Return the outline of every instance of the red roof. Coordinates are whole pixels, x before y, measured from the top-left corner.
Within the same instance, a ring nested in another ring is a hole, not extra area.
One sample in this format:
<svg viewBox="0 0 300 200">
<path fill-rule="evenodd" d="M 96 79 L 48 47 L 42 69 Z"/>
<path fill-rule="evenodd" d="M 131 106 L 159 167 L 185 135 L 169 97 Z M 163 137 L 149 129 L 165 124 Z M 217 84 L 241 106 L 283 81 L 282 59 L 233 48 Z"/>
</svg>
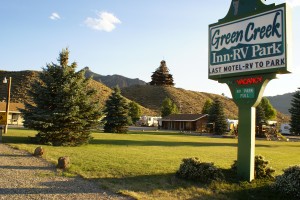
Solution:
<svg viewBox="0 0 300 200">
<path fill-rule="evenodd" d="M 209 115 L 207 114 L 172 114 L 168 116 L 162 118 L 162 121 L 196 121 L 204 117 L 206 117 Z"/>
</svg>

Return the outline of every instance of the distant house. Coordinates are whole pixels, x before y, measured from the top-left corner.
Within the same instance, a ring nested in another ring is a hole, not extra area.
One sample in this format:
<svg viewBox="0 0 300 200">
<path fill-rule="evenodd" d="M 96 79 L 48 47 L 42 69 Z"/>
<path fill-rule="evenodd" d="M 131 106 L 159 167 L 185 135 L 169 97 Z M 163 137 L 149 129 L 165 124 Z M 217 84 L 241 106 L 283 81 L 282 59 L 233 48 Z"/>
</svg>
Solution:
<svg viewBox="0 0 300 200">
<path fill-rule="evenodd" d="M 189 131 L 195 131 L 204 132 L 206 129 L 206 127 L 208 119 L 208 115 L 206 114 L 171 114 L 171 115 L 164 117 L 161 120 L 161 129 L 170 130 Z"/>
<path fill-rule="evenodd" d="M 22 103 L 10 103 L 8 115 L 8 124 L 11 125 L 18 125 L 22 126 L 23 124 L 23 118 L 19 109 L 24 109 L 24 104 Z M 1 113 L 5 113 L 6 111 L 6 102 L 0 102 L 0 111 Z"/>
</svg>

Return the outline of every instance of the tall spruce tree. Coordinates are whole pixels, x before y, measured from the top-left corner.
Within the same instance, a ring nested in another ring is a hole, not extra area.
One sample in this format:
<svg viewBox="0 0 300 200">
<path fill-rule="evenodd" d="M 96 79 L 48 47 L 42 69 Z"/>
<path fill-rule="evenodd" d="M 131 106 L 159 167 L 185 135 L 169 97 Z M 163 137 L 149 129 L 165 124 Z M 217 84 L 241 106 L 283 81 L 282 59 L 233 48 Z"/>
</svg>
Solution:
<svg viewBox="0 0 300 200">
<path fill-rule="evenodd" d="M 171 114 L 175 114 L 179 113 L 178 107 L 176 105 L 172 100 L 167 97 L 163 100 L 161 108 L 161 116 L 163 117 L 167 116 Z"/>
<path fill-rule="evenodd" d="M 259 104 L 256 108 L 256 124 L 258 125 L 266 122 L 267 119 L 265 115 L 265 111 L 262 105 L 263 104 Z"/>
<path fill-rule="evenodd" d="M 275 118 L 277 113 L 270 102 L 266 97 L 263 97 L 261 101 L 257 107 L 256 108 L 256 136 L 261 137 L 265 137 L 265 135 L 263 132 L 263 124 L 264 124 L 268 121 L 266 120 L 271 120 Z"/>
<path fill-rule="evenodd" d="M 264 133 L 263 132 L 263 125 L 266 121 L 265 112 L 263 107 L 262 104 L 259 104 L 256 108 L 256 136 L 261 137 L 265 137 Z"/>
<path fill-rule="evenodd" d="M 63 49 L 59 56 L 58 60 L 59 64 L 47 64 L 47 65 L 40 74 L 40 81 L 35 81 L 30 92 L 31 98 L 31 103 L 26 103 L 23 111 L 24 117 L 24 126 L 39 131 L 35 138 L 38 143 L 45 144 L 74 146 L 88 143 L 91 138 L 91 129 L 97 126 L 101 114 L 98 102 L 93 100 L 93 96 L 96 91 L 88 88 L 88 84 L 90 80 L 85 78 L 84 74 L 84 70 L 77 72 L 75 70 L 78 65 L 74 62 L 70 65 L 68 65 L 69 53 L 69 49 Z"/>
<path fill-rule="evenodd" d="M 300 135 L 300 88 L 298 88 L 298 90 L 293 94 L 293 98 L 291 102 L 291 109 L 290 107 L 289 111 L 291 115 L 290 124 L 291 127 L 290 132 L 296 135 Z"/>
<path fill-rule="evenodd" d="M 213 103 L 209 98 L 208 100 L 206 100 L 203 106 L 202 110 L 202 114 L 209 114 L 209 110 L 210 110 Z"/>
<path fill-rule="evenodd" d="M 159 69 L 158 67 L 154 73 L 153 71 L 152 77 L 151 75 L 152 81 L 151 80 L 150 85 L 167 86 L 174 86 L 173 78 L 172 74 L 169 73 L 169 70 L 167 66 L 165 61 L 163 59 L 160 64 Z"/>
<path fill-rule="evenodd" d="M 141 110 L 139 106 L 136 102 L 132 101 L 129 104 L 129 115 L 131 118 L 132 123 L 135 124 L 140 118 L 141 114 Z"/>
<path fill-rule="evenodd" d="M 209 122 L 214 124 L 214 133 L 218 135 L 221 135 L 226 133 L 227 129 L 227 124 L 222 103 L 218 98 L 216 98 L 213 103 L 209 111 L 209 115 L 208 120 Z"/>
<path fill-rule="evenodd" d="M 109 98 L 106 102 L 106 103 L 104 111 L 106 115 L 103 120 L 105 121 L 104 130 L 104 132 L 113 133 L 127 133 L 128 129 L 128 126 L 131 120 L 128 114 L 128 110 L 129 108 L 127 103 L 124 97 L 122 97 L 120 93 L 120 90 L 117 86 Z"/>
</svg>

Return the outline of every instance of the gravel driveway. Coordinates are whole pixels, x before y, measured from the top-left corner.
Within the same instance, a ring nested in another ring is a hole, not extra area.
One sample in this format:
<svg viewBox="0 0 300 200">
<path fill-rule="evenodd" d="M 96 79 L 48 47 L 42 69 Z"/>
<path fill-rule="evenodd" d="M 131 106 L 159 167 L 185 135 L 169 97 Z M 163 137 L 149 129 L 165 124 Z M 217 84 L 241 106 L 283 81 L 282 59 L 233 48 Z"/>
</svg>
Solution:
<svg viewBox="0 0 300 200">
<path fill-rule="evenodd" d="M 41 158 L 38 158 L 33 156 L 27 152 L 14 149 L 4 144 L 0 144 L 0 199 L 7 199 L 11 200 L 18 199 L 26 200 L 31 199 L 60 199 L 58 200 L 67 199 L 81 199 L 79 200 L 88 199 L 92 200 L 95 199 L 128 199 L 128 198 L 108 193 L 100 189 L 96 183 L 85 180 L 79 177 L 73 178 L 69 178 L 58 176 L 56 174 L 56 167 L 52 164 L 47 162 Z"/>
</svg>

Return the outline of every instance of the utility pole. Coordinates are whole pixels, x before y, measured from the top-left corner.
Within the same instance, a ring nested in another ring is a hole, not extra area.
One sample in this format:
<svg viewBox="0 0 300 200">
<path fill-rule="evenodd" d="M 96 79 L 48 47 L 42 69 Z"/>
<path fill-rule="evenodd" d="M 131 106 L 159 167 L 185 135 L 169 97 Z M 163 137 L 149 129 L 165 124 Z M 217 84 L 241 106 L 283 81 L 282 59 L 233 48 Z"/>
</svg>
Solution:
<svg viewBox="0 0 300 200">
<path fill-rule="evenodd" d="M 8 83 L 7 88 L 7 94 L 6 109 L 6 122 L 4 128 L 4 133 L 5 135 L 8 131 L 8 121 L 9 111 L 10 101 L 10 97 L 11 83 L 12 79 L 10 76 L 7 82 L 6 76 L 3 81 L 3 83 Z"/>
</svg>

